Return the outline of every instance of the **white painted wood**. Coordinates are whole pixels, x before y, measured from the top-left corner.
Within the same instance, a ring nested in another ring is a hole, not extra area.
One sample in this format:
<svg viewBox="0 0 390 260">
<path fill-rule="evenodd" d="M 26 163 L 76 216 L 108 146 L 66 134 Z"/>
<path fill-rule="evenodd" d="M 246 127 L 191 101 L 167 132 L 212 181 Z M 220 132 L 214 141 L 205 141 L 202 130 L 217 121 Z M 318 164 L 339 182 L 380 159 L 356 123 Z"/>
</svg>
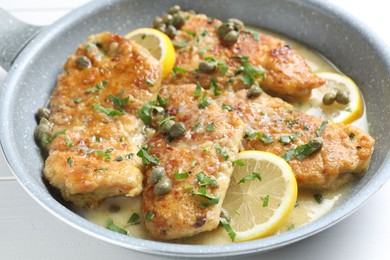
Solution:
<svg viewBox="0 0 390 260">
<path fill-rule="evenodd" d="M 162 259 L 124 249 L 101 241 L 80 232 L 57 219 L 46 211 L 31 198 L 27 194 L 13 178 L 2 154 L 0 154 L 0 259 L 140 259 Z M 390 233 L 390 182 L 387 182 L 369 202 L 351 216 L 329 229 L 305 240 L 283 248 L 258 256 L 249 257 L 244 259 L 254 259 L 275 260 L 283 259 L 296 260 L 306 259 L 327 260 L 349 259 L 360 260 L 372 259 L 379 260 L 385 260 L 390 259 L 390 248 L 388 244 Z M 49 24 L 72 9 L 87 2 L 87 0 L 58 0 L 54 1 L 46 0 L 0 0 L 0 7 L 10 11 L 21 19 L 34 24 Z M 363 20 L 377 32 L 390 46 L 390 32 L 388 28 L 390 20 L 386 6 L 386 1 L 376 0 L 367 1 L 363 0 L 329 0 L 345 8 Z M 0 84 L 5 74 L 0 67 Z"/>
</svg>

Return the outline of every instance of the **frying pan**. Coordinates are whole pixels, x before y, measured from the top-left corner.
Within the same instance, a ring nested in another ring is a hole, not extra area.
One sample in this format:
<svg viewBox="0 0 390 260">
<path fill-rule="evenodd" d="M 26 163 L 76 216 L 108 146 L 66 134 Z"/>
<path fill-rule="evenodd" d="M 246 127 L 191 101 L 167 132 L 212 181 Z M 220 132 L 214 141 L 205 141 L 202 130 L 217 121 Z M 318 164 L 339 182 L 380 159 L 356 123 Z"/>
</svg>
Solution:
<svg viewBox="0 0 390 260">
<path fill-rule="evenodd" d="M 0 65 L 10 70 L 5 83 L 0 90 L 0 140 L 7 161 L 19 182 L 37 202 L 58 218 L 81 231 L 111 243 L 142 252 L 159 255 L 187 257 L 206 257 L 246 255 L 267 251 L 301 240 L 317 233 L 340 221 L 355 211 L 375 193 L 389 178 L 390 120 L 387 120 L 390 103 L 390 54 L 387 46 L 379 40 L 377 36 L 344 12 L 326 2 L 310 0 L 251 0 L 241 1 L 231 0 L 199 1 L 103 0 L 92 2 L 74 11 L 48 27 L 38 28 L 17 21 L 0 10 Z M 353 78 L 360 87 L 366 103 L 370 132 L 377 142 L 369 170 L 349 192 L 346 197 L 325 216 L 300 228 L 275 236 L 248 242 L 214 246 L 184 245 L 140 239 L 115 233 L 91 223 L 68 208 L 53 196 L 42 178 L 43 159 L 33 137 L 33 131 L 36 124 L 34 113 L 40 107 L 45 106 L 56 84 L 56 78 L 68 56 L 74 52 L 78 45 L 86 40 L 89 35 L 105 31 L 124 34 L 136 28 L 148 26 L 154 18 L 175 4 L 179 4 L 184 9 L 192 9 L 223 20 L 233 17 L 243 20 L 246 24 L 261 27 L 283 34 L 310 46 L 330 60 L 343 72 Z"/>
</svg>

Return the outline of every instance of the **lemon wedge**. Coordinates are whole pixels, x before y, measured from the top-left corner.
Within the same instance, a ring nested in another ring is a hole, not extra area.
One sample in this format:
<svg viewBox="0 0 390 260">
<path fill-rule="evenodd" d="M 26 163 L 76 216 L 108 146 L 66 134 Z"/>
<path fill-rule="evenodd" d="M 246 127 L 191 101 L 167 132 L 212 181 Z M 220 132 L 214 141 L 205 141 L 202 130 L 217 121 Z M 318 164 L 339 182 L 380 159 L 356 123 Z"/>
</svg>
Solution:
<svg viewBox="0 0 390 260">
<path fill-rule="evenodd" d="M 162 67 L 162 77 L 165 78 L 169 73 L 172 69 L 175 63 L 175 52 L 174 47 L 169 37 L 165 34 L 155 29 L 149 28 L 139 28 L 125 35 L 125 38 L 130 39 L 134 41 L 148 50 L 160 63 Z"/>
<path fill-rule="evenodd" d="M 364 108 L 363 100 L 358 87 L 356 85 L 353 80 L 346 76 L 341 74 L 328 72 L 323 72 L 321 73 L 317 73 L 318 76 L 326 80 L 325 84 L 319 88 L 313 89 L 310 99 L 304 103 L 300 104 L 297 103 L 293 105 L 303 112 L 320 118 L 326 120 L 330 119 L 336 122 L 341 122 L 349 124 L 360 118 L 363 114 Z M 347 94 L 349 101 L 346 105 L 335 101 L 327 105 L 323 103 L 324 95 L 331 92 L 334 97 L 338 91 L 342 91 Z"/>
<path fill-rule="evenodd" d="M 259 151 L 245 151 L 238 154 L 231 180 L 224 202 L 223 206 L 229 213 L 231 217 L 230 224 L 235 233 L 235 237 L 234 241 L 246 241 L 271 235 L 277 232 L 286 222 L 296 202 L 297 196 L 297 183 L 294 175 L 288 163 L 280 157 L 272 153 Z"/>
</svg>

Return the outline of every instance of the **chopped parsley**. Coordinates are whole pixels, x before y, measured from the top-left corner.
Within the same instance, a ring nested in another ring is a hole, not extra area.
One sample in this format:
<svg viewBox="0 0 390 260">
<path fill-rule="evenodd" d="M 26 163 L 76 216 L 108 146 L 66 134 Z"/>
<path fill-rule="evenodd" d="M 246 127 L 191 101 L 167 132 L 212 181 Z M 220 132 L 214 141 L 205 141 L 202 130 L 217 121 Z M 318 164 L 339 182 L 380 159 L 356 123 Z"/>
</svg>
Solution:
<svg viewBox="0 0 390 260">
<path fill-rule="evenodd" d="M 145 218 L 147 220 L 152 220 L 155 216 L 154 212 L 149 211 L 146 215 Z"/>
<path fill-rule="evenodd" d="M 194 97 L 199 97 L 201 94 L 202 89 L 203 89 L 200 83 L 198 81 L 196 84 L 196 88 L 194 93 Z"/>
<path fill-rule="evenodd" d="M 201 187 L 207 187 L 209 185 L 215 185 L 216 181 L 216 180 L 209 177 L 205 175 L 203 171 L 199 172 L 196 176 L 196 177 L 198 181 L 198 185 Z"/>
<path fill-rule="evenodd" d="M 262 133 L 254 131 L 248 131 L 245 133 L 245 137 L 249 139 L 255 138 L 255 136 L 258 140 L 263 142 L 264 143 L 272 143 L 274 140 L 272 136 L 262 134 Z"/>
<path fill-rule="evenodd" d="M 99 150 L 95 150 L 95 153 L 99 156 L 103 157 L 105 161 L 109 161 L 111 160 L 111 156 L 110 153 L 114 150 L 111 148 L 106 149 L 105 151 Z"/>
<path fill-rule="evenodd" d="M 86 91 L 87 93 L 96 92 L 101 90 L 107 86 L 108 85 L 108 81 L 104 80 L 98 83 L 94 86 L 90 88 L 89 87 Z"/>
<path fill-rule="evenodd" d="M 189 172 L 181 172 L 181 170 L 177 171 L 179 172 L 174 173 L 175 178 L 178 180 L 182 180 L 186 179 L 189 175 Z"/>
<path fill-rule="evenodd" d="M 187 70 L 181 67 L 175 66 L 175 68 L 174 66 L 172 70 L 174 78 L 175 79 L 177 79 L 178 75 L 178 73 L 183 74 L 184 74 L 188 71 Z"/>
<path fill-rule="evenodd" d="M 109 218 L 106 223 L 106 228 L 112 231 L 122 234 L 127 234 L 127 231 L 121 228 L 114 224 L 113 220 L 110 218 Z"/>
<path fill-rule="evenodd" d="M 159 126 L 163 125 L 164 123 L 170 120 L 173 120 L 177 117 L 173 116 L 169 116 L 167 117 L 166 117 L 161 120 L 160 120 L 158 124 L 159 124 Z"/>
<path fill-rule="evenodd" d="M 233 165 L 236 165 L 242 167 L 246 165 L 245 163 L 240 160 L 237 160 L 233 162 Z"/>
<path fill-rule="evenodd" d="M 219 143 L 215 143 L 214 146 L 216 150 L 217 154 L 221 154 L 226 162 L 227 159 L 228 161 L 229 155 L 226 151 L 227 150 L 222 150 L 222 149 Z"/>
<path fill-rule="evenodd" d="M 267 207 L 269 202 L 269 195 L 267 195 L 261 200 L 263 200 L 263 204 L 262 207 Z"/>
<path fill-rule="evenodd" d="M 245 85 L 253 86 L 257 86 L 260 87 L 258 82 L 256 78 L 261 76 L 263 81 L 265 78 L 265 72 L 263 68 L 254 66 L 249 63 L 249 60 L 247 56 L 243 56 L 239 55 L 240 56 L 235 56 L 232 58 L 239 60 L 242 64 L 242 66 L 239 66 L 236 71 L 236 75 L 241 74 L 240 78 Z"/>
<path fill-rule="evenodd" d="M 288 143 L 296 141 L 296 135 L 287 135 L 285 136 L 281 136 L 279 140 L 280 142 L 284 144 L 288 144 Z"/>
<path fill-rule="evenodd" d="M 294 149 L 290 150 L 282 155 L 282 158 L 288 161 L 292 160 L 295 156 L 298 160 L 302 160 L 319 151 L 322 147 L 322 143 L 320 140 L 316 139 L 312 139 L 311 141 L 303 145 L 298 146 Z"/>
<path fill-rule="evenodd" d="M 248 182 L 246 181 L 251 181 L 256 179 L 260 181 L 261 183 L 262 179 L 260 173 L 254 172 L 250 174 L 239 180 L 238 184 Z"/>
<path fill-rule="evenodd" d="M 151 101 L 146 103 L 142 106 L 141 106 L 137 112 L 138 117 L 147 125 L 150 125 L 152 121 L 152 116 L 154 111 L 155 111 L 159 114 L 163 113 L 164 111 L 163 107 L 157 105 L 157 100 L 153 100 Z"/>
<path fill-rule="evenodd" d="M 98 104 L 94 103 L 93 106 L 93 110 L 98 110 L 98 111 L 103 113 L 107 115 L 112 117 L 115 116 L 119 115 L 123 115 L 124 113 L 123 111 L 110 108 L 106 108 Z"/>
<path fill-rule="evenodd" d="M 327 124 L 328 126 L 328 121 L 323 121 L 320 126 L 318 130 L 315 131 L 318 138 L 319 137 L 320 137 L 323 131 L 326 126 Z"/>
<path fill-rule="evenodd" d="M 160 106 L 164 107 L 168 102 L 168 98 L 164 98 L 160 95 L 158 93 L 157 97 L 157 101 L 159 105 Z"/>
<path fill-rule="evenodd" d="M 211 131 L 209 132 L 215 131 L 215 124 L 214 123 L 210 123 L 210 124 L 206 126 L 206 131 Z"/>
<path fill-rule="evenodd" d="M 206 108 L 210 103 L 211 105 L 211 100 L 207 97 L 207 93 L 205 91 L 203 95 L 204 96 L 202 96 L 198 105 L 198 108 L 202 109 Z"/>
<path fill-rule="evenodd" d="M 210 90 L 213 92 L 214 96 L 217 96 L 221 94 L 221 92 L 218 88 L 218 85 L 215 78 L 213 76 L 210 80 Z"/>
<path fill-rule="evenodd" d="M 181 48 L 185 47 L 188 43 L 188 41 L 184 40 L 180 42 L 174 41 L 172 41 L 172 43 L 175 47 L 180 48 Z"/>
<path fill-rule="evenodd" d="M 127 223 L 131 225 L 135 225 L 140 223 L 141 222 L 141 218 L 139 214 L 135 213 L 133 213 L 128 220 Z"/>
<path fill-rule="evenodd" d="M 350 140 L 353 140 L 355 136 L 355 133 L 351 132 L 349 135 Z"/>
<path fill-rule="evenodd" d="M 109 97 L 113 102 L 119 109 L 122 113 L 124 109 L 121 107 L 129 102 L 129 96 L 125 98 L 122 98 L 123 93 L 123 89 L 122 89 L 117 97 L 111 94 L 109 94 Z"/>
<path fill-rule="evenodd" d="M 68 160 L 67 161 L 68 165 L 72 167 L 73 166 L 73 162 L 74 162 L 72 158 L 70 157 L 66 159 Z"/>
<path fill-rule="evenodd" d="M 221 107 L 222 110 L 228 110 L 229 112 L 233 111 L 233 107 L 229 105 L 223 104 Z"/>
<path fill-rule="evenodd" d="M 56 132 L 52 135 L 50 137 L 46 136 L 43 136 L 42 141 L 42 142 L 46 144 L 50 143 L 58 136 L 62 134 L 66 134 L 65 133 L 67 129 L 62 129 L 64 130 L 60 130 Z"/>
<path fill-rule="evenodd" d="M 82 101 L 82 98 L 81 97 L 77 97 L 72 99 L 74 103 L 78 103 Z"/>
<path fill-rule="evenodd" d="M 219 203 L 220 199 L 220 197 L 218 196 L 214 196 L 208 195 L 205 188 L 200 188 L 197 192 L 193 192 L 193 195 L 196 195 L 202 197 L 206 199 L 206 201 L 205 201 L 200 204 L 200 208 L 205 208 L 211 205 L 215 205 Z"/>
<path fill-rule="evenodd" d="M 220 222 L 224 228 L 225 230 L 228 234 L 232 241 L 234 241 L 236 234 L 236 233 L 231 226 L 229 222 L 230 221 L 228 221 L 224 218 L 220 218 Z"/>
<path fill-rule="evenodd" d="M 160 163 L 160 161 L 156 156 L 150 155 L 148 153 L 146 149 L 144 148 L 142 148 L 142 149 L 138 151 L 137 156 L 141 158 L 144 165 L 147 165 L 151 163 L 157 164 L 156 165 Z"/>
</svg>

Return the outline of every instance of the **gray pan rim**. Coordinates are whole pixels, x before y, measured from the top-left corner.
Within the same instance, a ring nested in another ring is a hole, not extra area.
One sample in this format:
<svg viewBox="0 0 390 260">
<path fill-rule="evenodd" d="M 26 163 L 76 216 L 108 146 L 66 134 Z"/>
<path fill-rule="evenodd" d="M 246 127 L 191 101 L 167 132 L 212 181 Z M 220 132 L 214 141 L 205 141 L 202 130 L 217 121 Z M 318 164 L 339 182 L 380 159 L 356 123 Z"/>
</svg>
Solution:
<svg viewBox="0 0 390 260">
<path fill-rule="evenodd" d="M 90 222 L 64 207 L 53 198 L 48 195 L 47 191 L 34 180 L 26 171 L 22 164 L 20 164 L 16 146 L 13 140 L 17 137 L 13 131 L 13 121 L 7 110 L 14 105 L 10 102 L 15 94 L 12 90 L 19 83 L 18 79 L 31 60 L 35 58 L 35 53 L 39 50 L 40 46 L 56 34 L 67 28 L 71 24 L 82 21 L 85 14 L 92 13 L 97 13 L 108 6 L 112 6 L 124 1 L 120 0 L 108 1 L 95 1 L 81 8 L 74 11 L 60 19 L 52 25 L 44 28 L 22 52 L 9 72 L 6 82 L 0 92 L 3 99 L 0 111 L 1 127 L 0 134 L 2 147 L 8 163 L 19 182 L 28 193 L 43 207 L 58 218 L 77 229 L 92 236 L 119 246 L 150 254 L 170 256 L 191 257 L 214 257 L 244 255 L 268 251 L 301 240 L 317 233 L 335 224 L 351 214 L 363 205 L 386 181 L 389 177 L 389 155 L 388 150 L 376 173 L 375 180 L 368 180 L 364 187 L 366 191 L 358 192 L 359 196 L 354 197 L 342 208 L 337 207 L 327 215 L 320 219 L 295 230 L 275 236 L 252 241 L 227 245 L 204 246 L 194 245 L 182 245 L 146 240 L 121 235 L 98 226 Z M 338 17 L 353 30 L 364 35 L 369 35 L 371 39 L 369 43 L 372 47 L 379 50 L 383 56 L 384 63 L 389 68 L 390 55 L 385 44 L 365 26 L 356 22 L 355 18 L 328 3 L 315 1 L 303 1 L 294 0 L 289 2 L 299 5 L 304 5 L 315 10 Z M 189 5 L 190 1 L 183 1 L 184 5 Z M 169 5 L 176 3 L 172 1 Z"/>
</svg>

